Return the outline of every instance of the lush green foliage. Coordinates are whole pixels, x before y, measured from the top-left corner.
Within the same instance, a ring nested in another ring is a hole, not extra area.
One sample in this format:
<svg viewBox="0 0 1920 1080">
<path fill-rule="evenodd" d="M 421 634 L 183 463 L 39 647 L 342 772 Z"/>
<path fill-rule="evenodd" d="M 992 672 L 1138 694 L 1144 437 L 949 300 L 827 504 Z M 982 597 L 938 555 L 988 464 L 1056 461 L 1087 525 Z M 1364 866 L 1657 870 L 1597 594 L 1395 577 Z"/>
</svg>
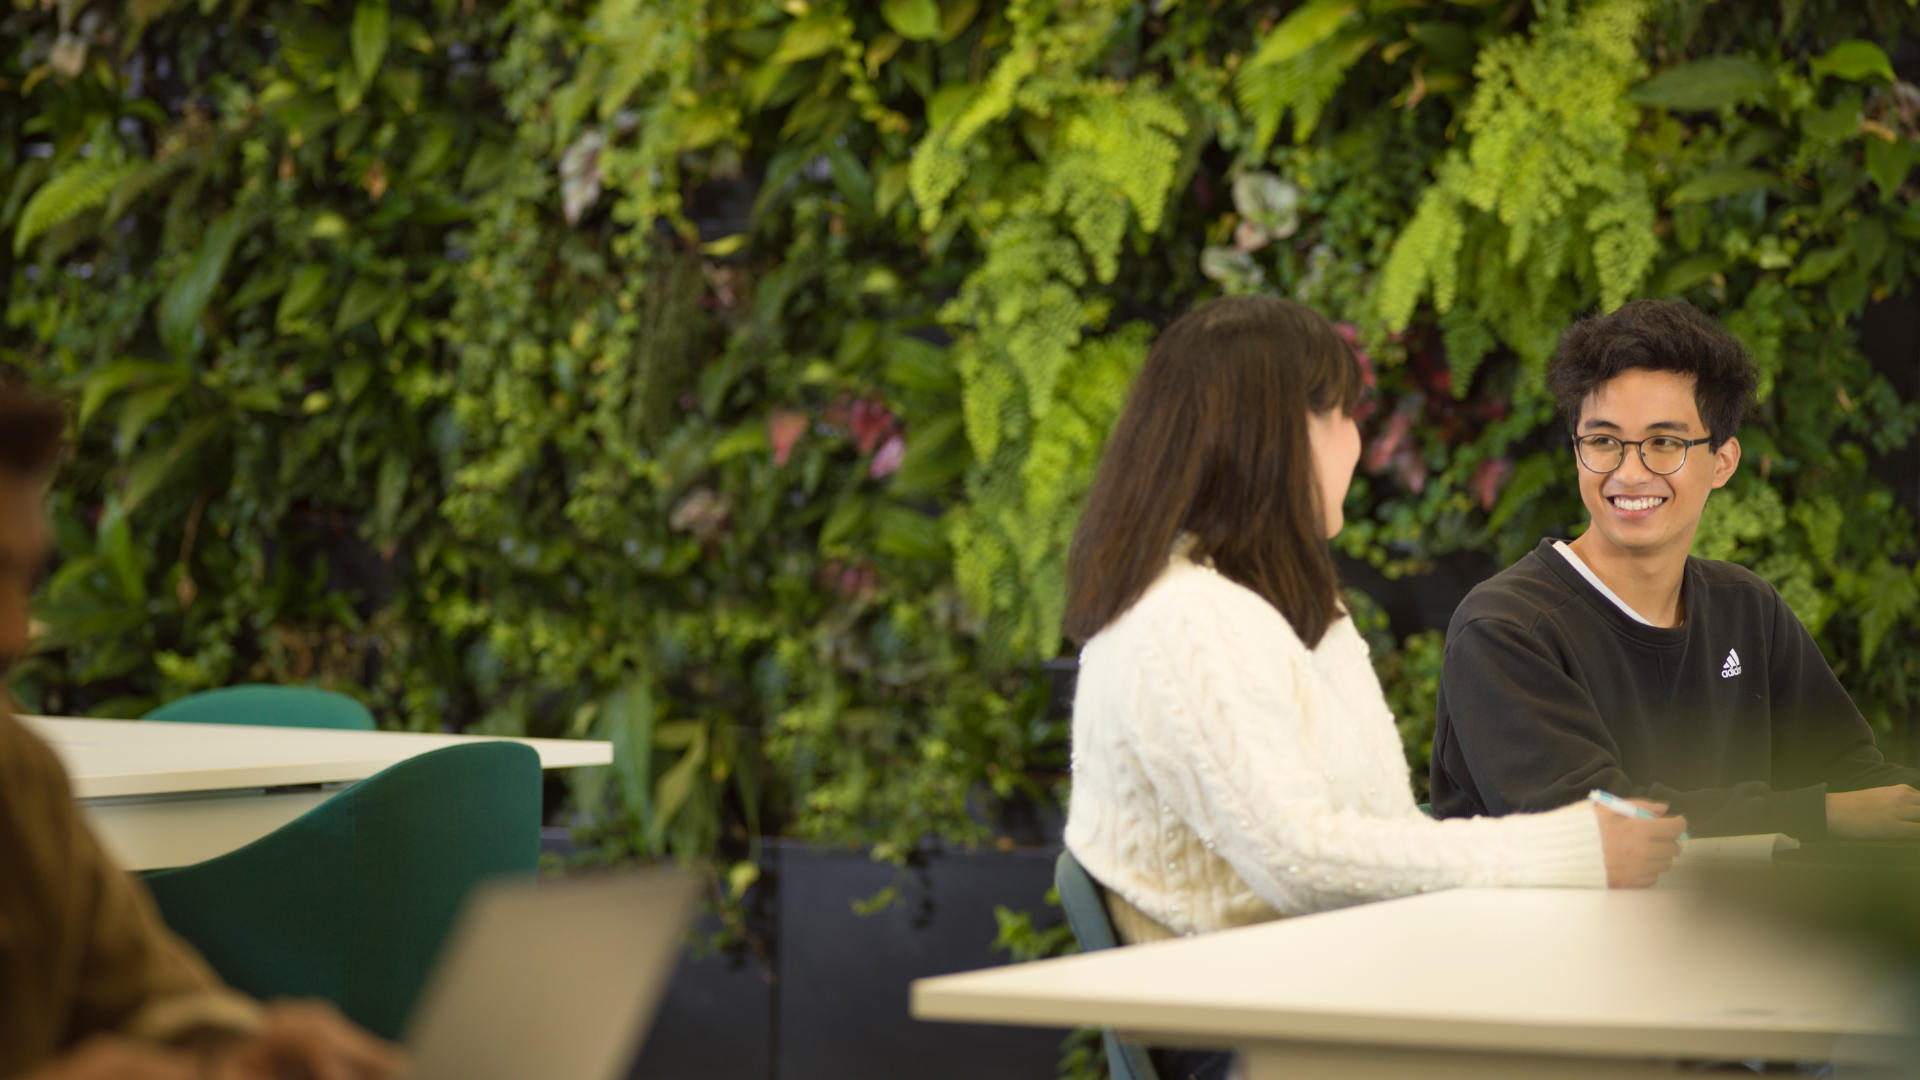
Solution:
<svg viewBox="0 0 1920 1080">
<path fill-rule="evenodd" d="M 75 396 L 79 451 L 56 496 L 62 564 L 42 592 L 47 633 L 21 690 L 39 708 L 115 714 L 243 678 L 326 682 L 363 692 L 391 725 L 607 736 L 619 745 L 610 785 L 578 793 L 615 846 L 739 857 L 767 829 L 859 844 L 898 859 L 929 833 L 966 844 L 993 835 L 981 797 L 1044 793 L 1060 779 L 1064 729 L 1046 717 L 1033 666 L 1059 652 L 1064 547 L 1100 447 L 1157 321 L 1216 290 L 1274 289 L 1317 305 L 1348 328 L 1376 383 L 1342 551 L 1397 576 L 1453 550 L 1517 553 L 1582 516 L 1539 373 L 1556 334 L 1575 315 L 1643 295 L 1687 297 L 1739 331 L 1767 373 L 1740 477 L 1710 504 L 1701 552 L 1746 561 L 1780 586 L 1876 723 L 1911 713 L 1920 693 L 1920 590 L 1913 523 L 1868 466 L 1913 438 L 1920 410 L 1870 370 L 1851 323 L 1868 303 L 1912 288 L 1920 98 L 1877 46 L 1914 30 L 1910 5 L 1590 2 L 1432 7 L 1364 0 L 1264 6 L 1098 0 L 515 1 L 485 16 L 447 0 L 182 5 L 155 0 L 127 8 L 27 3 L 0 17 L 0 269 L 9 281 L 3 357 Z M 1416 771 L 1424 760 L 1439 642 L 1429 633 L 1401 643 L 1367 619 Z"/>
<path fill-rule="evenodd" d="M 1080 497 L 1156 321 L 1219 289 L 1293 294 L 1343 323 L 1375 382 L 1342 551 L 1397 577 L 1455 550 L 1517 554 L 1582 517 L 1539 372 L 1569 319 L 1635 296 L 1682 296 L 1728 322 L 1754 350 L 1766 375 L 1741 474 L 1710 502 L 1700 553 L 1745 561 L 1781 587 L 1870 717 L 1884 728 L 1920 705 L 1920 584 L 1913 522 L 1869 466 L 1913 439 L 1920 409 L 1872 371 L 1854 337 L 1868 303 L 1910 294 L 1920 243 L 1920 97 L 1882 48 L 1916 29 L 1910 2 L 1543 0 L 1531 5 L 1072 0 L 518 0 L 484 12 L 451 1 L 16 3 L 0 15 L 0 270 L 9 286 L 0 356 L 76 400 L 77 452 L 54 497 L 61 563 L 41 593 L 46 633 L 18 688 L 36 708 L 117 716 L 235 680 L 317 681 L 362 693 L 391 726 L 606 736 L 618 745 L 613 776 L 575 792 L 610 849 L 717 856 L 735 893 L 752 882 L 751 845 L 768 830 L 866 845 L 897 860 L 929 834 L 968 844 L 993 836 L 992 802 L 1058 787 L 1066 733 L 1046 713 L 1034 666 L 1061 650 L 1062 561 Z M 1424 773 L 1441 642 L 1430 629 L 1395 643 L 1382 614 L 1355 598 L 1417 775 Z M 1008 915 L 1002 942 L 1030 954 L 1064 943 Z"/>
</svg>

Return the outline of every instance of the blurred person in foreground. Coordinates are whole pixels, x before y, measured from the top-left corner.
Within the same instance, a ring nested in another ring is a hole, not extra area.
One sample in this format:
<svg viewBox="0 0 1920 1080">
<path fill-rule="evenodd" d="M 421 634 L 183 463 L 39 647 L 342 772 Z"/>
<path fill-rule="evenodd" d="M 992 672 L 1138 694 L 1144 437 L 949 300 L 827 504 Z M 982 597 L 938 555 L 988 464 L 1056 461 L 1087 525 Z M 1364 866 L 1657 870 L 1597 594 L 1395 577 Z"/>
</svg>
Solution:
<svg viewBox="0 0 1920 1080">
<path fill-rule="evenodd" d="M 1738 432 L 1759 380 L 1750 356 L 1734 335 L 1683 301 L 1640 300 L 1575 325 L 1564 335 L 1549 366 L 1548 382 L 1569 425 L 1570 458 L 1591 525 L 1571 543 L 1549 537 L 1509 569 L 1476 587 L 1452 617 L 1447 637 L 1431 765 L 1433 808 L 1439 816 L 1499 814 L 1555 807 L 1596 787 L 1669 803 L 1699 836 L 1783 832 L 1804 841 L 1920 838 L 1920 771 L 1885 761 L 1867 725 L 1807 630 L 1770 583 L 1740 565 L 1690 555 L 1709 495 L 1732 479 L 1742 459 Z"/>
<path fill-rule="evenodd" d="M 1153 345 L 1110 440 L 1071 547 L 1066 633 L 1082 646 L 1072 722 L 1074 766 L 1065 844 L 1105 890 L 1118 935 L 1128 943 L 1210 931 L 1425 891 L 1463 886 L 1647 887 L 1671 864 L 1684 820 L 1624 818 L 1583 801 L 1544 813 L 1465 821 L 1432 821 L 1415 804 L 1399 734 L 1362 640 L 1342 604 L 1327 541 L 1343 526 L 1342 506 L 1361 448 L 1353 413 L 1363 387 L 1357 361 L 1329 322 L 1302 305 L 1271 297 L 1232 297 L 1206 302 L 1168 327 Z M 1156 1051 L 1166 1078 L 1223 1076 L 1227 1055 Z"/>
<path fill-rule="evenodd" d="M 319 1080 L 372 1080 L 393 1075 L 401 1064 L 396 1050 L 356 1028 L 322 1002 L 257 1003 L 225 987 L 192 948 L 165 928 L 141 882 L 114 865 L 84 822 L 57 757 L 12 715 L 10 703 L 0 695 L 0 1077 L 27 1080 L 229 1080 L 292 1077 Z M 49 556 L 49 526 L 41 503 L 61 449 L 66 420 L 63 407 L 0 375 L 0 672 L 25 653 L 29 644 L 29 599 L 35 577 Z"/>
</svg>

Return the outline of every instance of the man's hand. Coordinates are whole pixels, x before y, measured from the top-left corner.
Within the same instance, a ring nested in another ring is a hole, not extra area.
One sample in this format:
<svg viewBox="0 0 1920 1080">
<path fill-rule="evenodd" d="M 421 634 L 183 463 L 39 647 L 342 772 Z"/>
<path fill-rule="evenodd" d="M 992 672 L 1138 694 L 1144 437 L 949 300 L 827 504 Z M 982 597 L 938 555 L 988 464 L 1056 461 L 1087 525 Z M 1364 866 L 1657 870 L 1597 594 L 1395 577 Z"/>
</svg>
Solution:
<svg viewBox="0 0 1920 1080">
<path fill-rule="evenodd" d="M 400 1050 L 353 1025 L 326 1001 L 277 1001 L 268 1006 L 261 1030 L 221 1049 L 217 1074 L 220 1080 L 378 1080 L 398 1074 L 405 1064 Z"/>
<path fill-rule="evenodd" d="M 98 1035 L 88 1039 L 52 1062 L 25 1076 L 20 1080 L 198 1080 L 199 1075 L 194 1057 L 188 1053 L 116 1035 Z"/>
<path fill-rule="evenodd" d="M 1836 839 L 1920 839 L 1920 792 L 1911 786 L 1902 784 L 1847 792 L 1829 793 L 1825 796 L 1828 832 Z"/>
</svg>

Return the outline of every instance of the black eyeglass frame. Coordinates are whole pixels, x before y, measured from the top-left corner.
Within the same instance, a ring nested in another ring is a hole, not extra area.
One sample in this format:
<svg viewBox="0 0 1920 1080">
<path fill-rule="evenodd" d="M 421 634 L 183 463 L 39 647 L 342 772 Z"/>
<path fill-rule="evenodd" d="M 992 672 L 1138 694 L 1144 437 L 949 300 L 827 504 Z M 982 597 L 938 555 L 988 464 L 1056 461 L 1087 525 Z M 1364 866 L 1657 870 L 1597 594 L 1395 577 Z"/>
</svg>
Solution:
<svg viewBox="0 0 1920 1080">
<path fill-rule="evenodd" d="M 1590 433 L 1586 435 L 1569 436 L 1579 462 L 1587 470 L 1604 475 L 1617 470 L 1626 460 L 1625 448 L 1631 446 L 1635 448 L 1645 469 L 1651 474 L 1663 476 L 1672 475 L 1684 469 L 1690 448 L 1712 442 L 1711 436 L 1690 440 L 1671 435 L 1657 435 L 1637 440 L 1625 440 L 1603 433 Z M 1609 469 L 1599 469 L 1586 462 L 1582 449 L 1582 441 L 1589 438 L 1609 438 L 1621 446 L 1619 462 Z M 1681 444 L 1680 461 L 1673 469 L 1665 471 L 1654 468 L 1646 457 L 1645 443 L 1654 439 L 1673 439 Z"/>
</svg>

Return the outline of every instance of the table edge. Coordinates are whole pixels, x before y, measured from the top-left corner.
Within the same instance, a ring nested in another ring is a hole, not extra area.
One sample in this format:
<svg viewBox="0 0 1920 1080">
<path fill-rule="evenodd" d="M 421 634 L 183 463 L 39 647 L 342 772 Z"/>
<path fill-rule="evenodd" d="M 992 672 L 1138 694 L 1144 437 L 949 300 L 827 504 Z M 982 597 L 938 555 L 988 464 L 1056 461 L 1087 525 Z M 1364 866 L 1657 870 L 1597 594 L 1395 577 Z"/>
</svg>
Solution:
<svg viewBox="0 0 1920 1080">
<path fill-rule="evenodd" d="M 370 755 L 363 754 L 332 760 L 224 767 L 159 773 L 122 773 L 103 775 L 71 775 L 69 779 L 75 798 L 87 799 L 346 782 L 363 780 L 386 768 L 430 750 L 473 742 L 506 741 L 531 746 L 539 755 L 542 770 L 611 765 L 614 756 L 611 741 L 414 732 L 357 732 L 353 735 L 426 736 L 435 743 L 405 753 Z M 20 716 L 20 720 L 37 722 L 87 720 L 104 723 L 139 723 L 98 718 Z M 285 728 L 310 735 L 316 728 Z"/>
<path fill-rule="evenodd" d="M 1391 1017 L 1298 1009 L 1276 1012 L 1227 1006 L 1100 1002 L 995 991 L 959 991 L 937 985 L 965 974 L 921 978 L 910 985 L 909 1014 L 917 1020 L 1058 1028 L 1101 1027 L 1166 1038 L 1174 1046 L 1182 1038 L 1241 1046 L 1276 1043 L 1358 1044 L 1485 1053 L 1543 1053 L 1570 1057 L 1707 1058 L 1790 1060 L 1832 1060 L 1868 1064 L 1905 1061 L 1915 1049 L 1911 1035 L 1897 1031 L 1811 1029 L 1779 1024 L 1707 1031 L 1684 1025 L 1661 1026 L 1490 1021 L 1468 1017 Z"/>
</svg>

